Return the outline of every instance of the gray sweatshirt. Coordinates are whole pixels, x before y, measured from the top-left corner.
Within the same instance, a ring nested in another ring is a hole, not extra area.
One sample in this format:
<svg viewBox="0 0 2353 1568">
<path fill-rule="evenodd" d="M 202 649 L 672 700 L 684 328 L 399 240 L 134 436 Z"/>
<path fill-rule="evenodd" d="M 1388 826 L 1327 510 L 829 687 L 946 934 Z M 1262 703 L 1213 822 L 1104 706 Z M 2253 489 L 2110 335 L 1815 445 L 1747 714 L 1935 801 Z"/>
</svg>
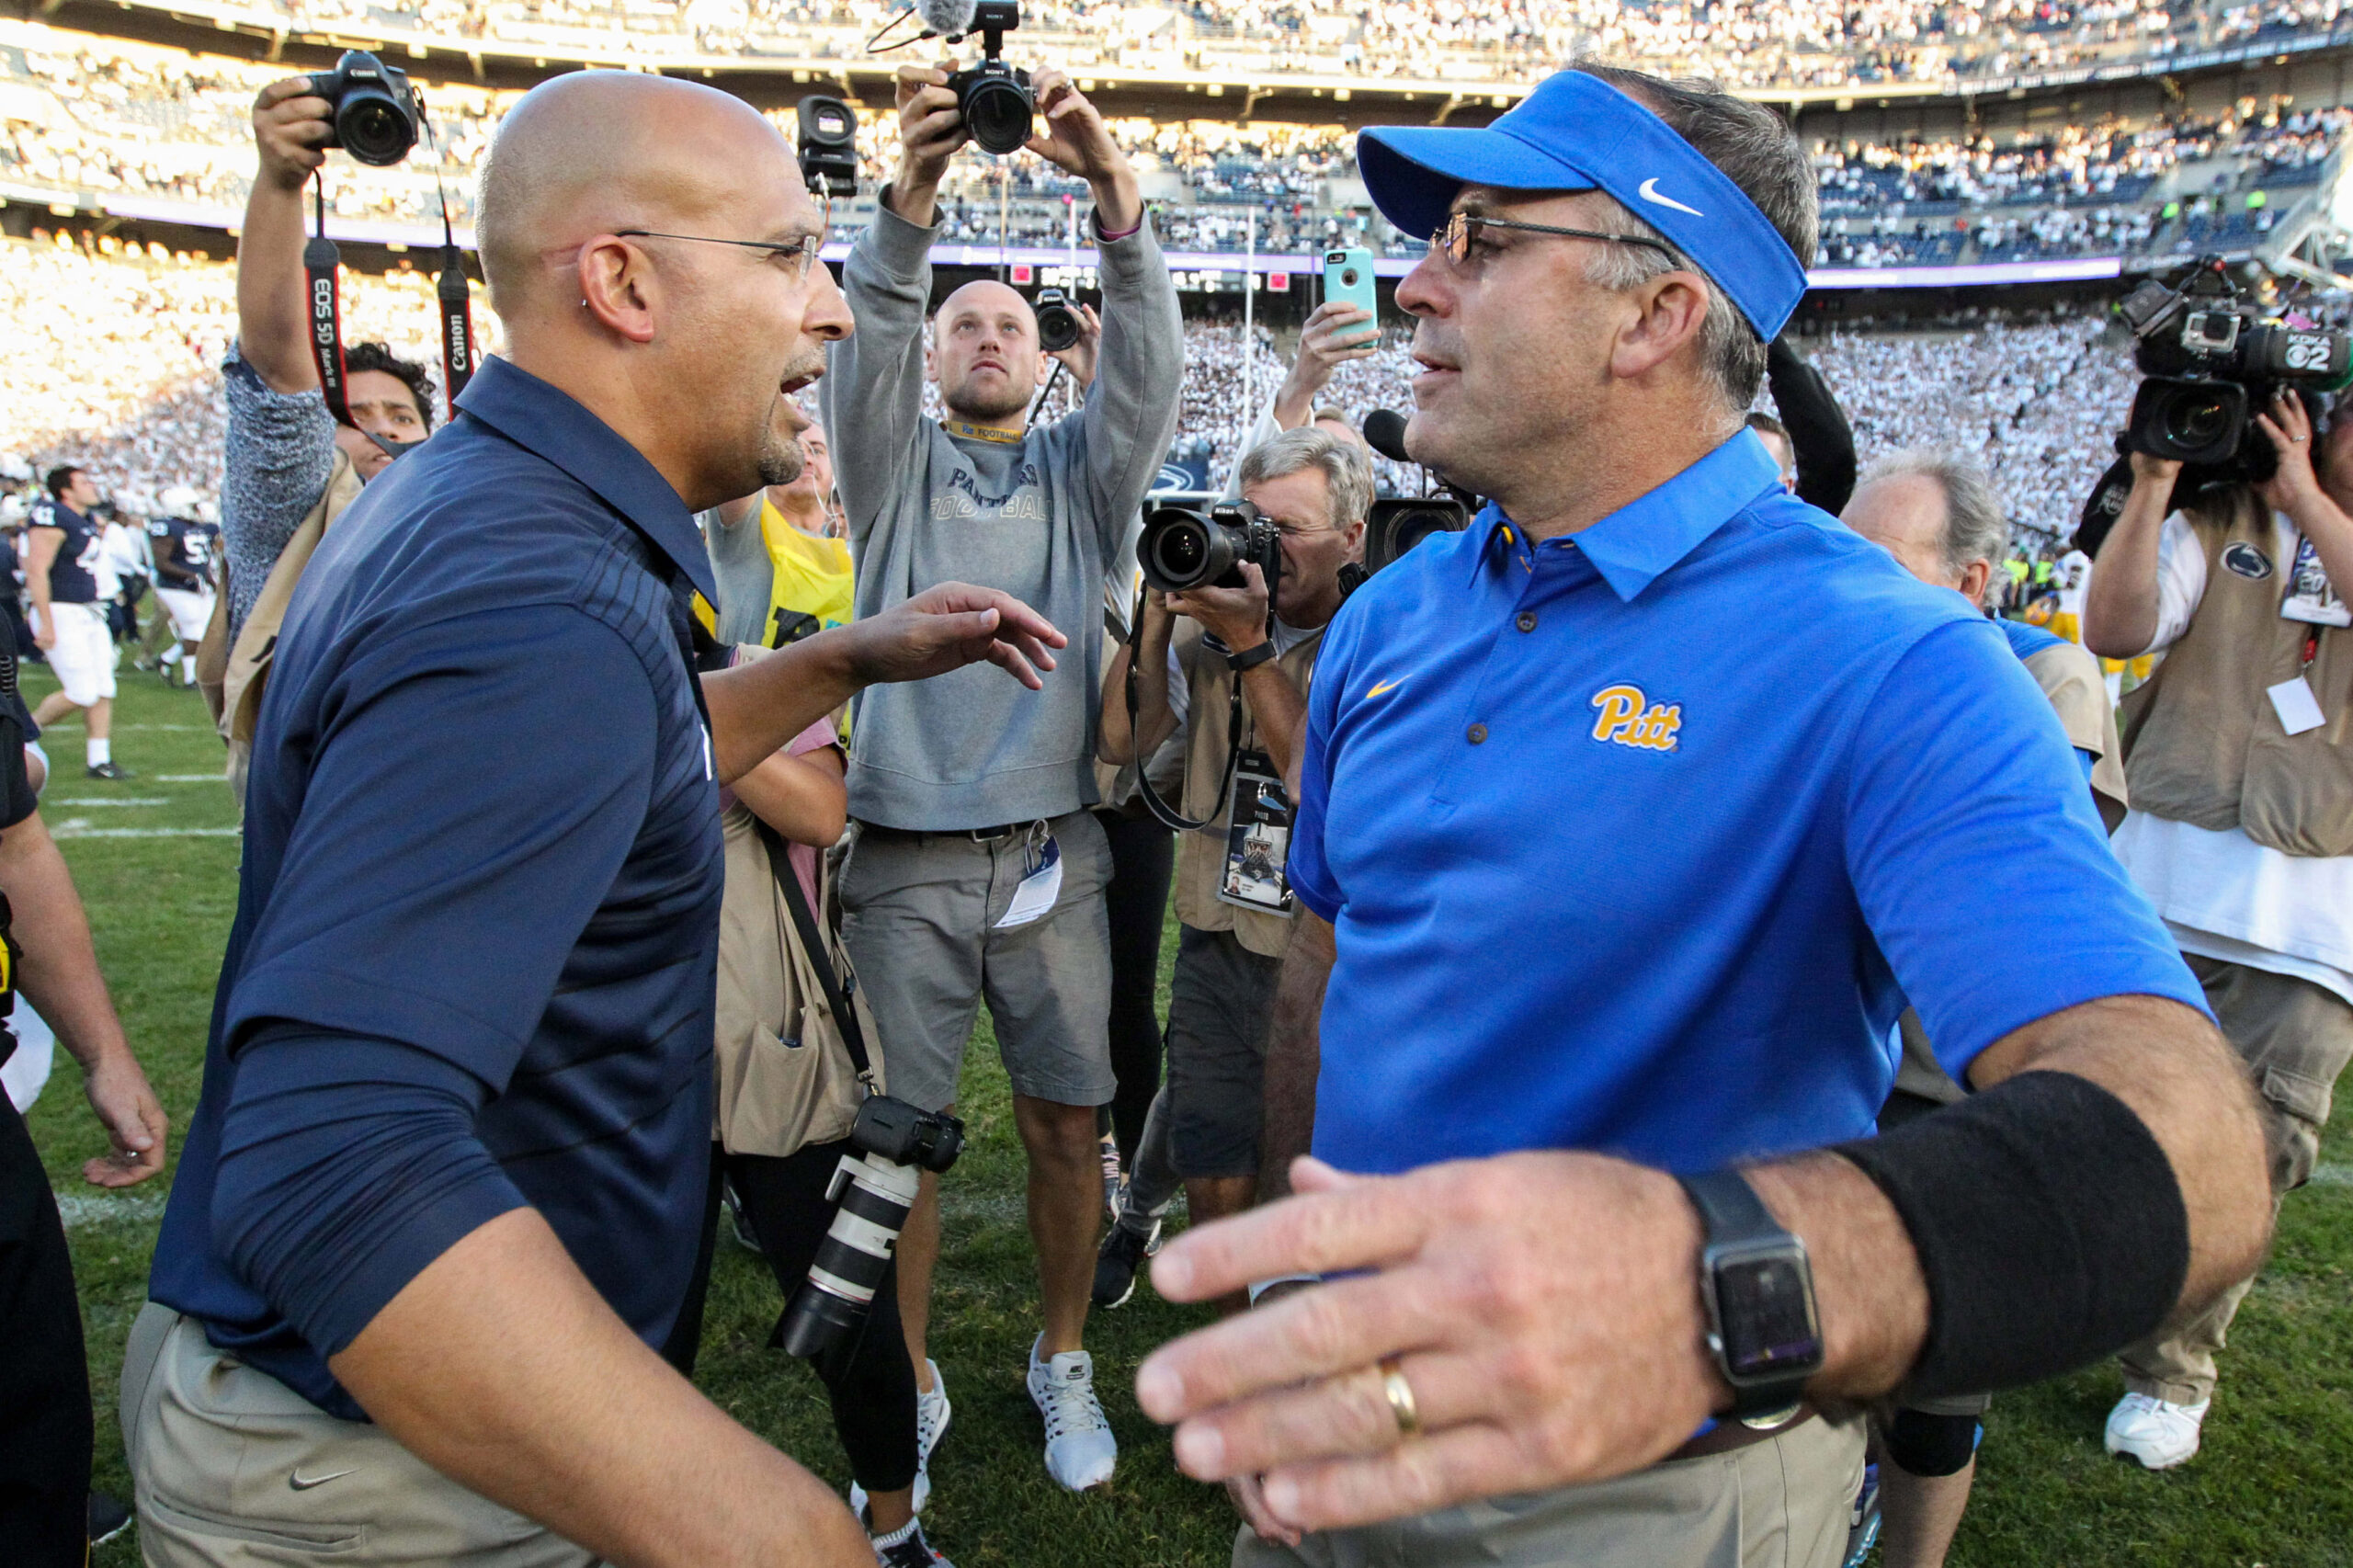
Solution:
<svg viewBox="0 0 2353 1568">
<path fill-rule="evenodd" d="M 915 227 L 884 207 L 855 244 L 842 274 L 857 330 L 830 348 L 822 406 L 858 567 L 854 605 L 863 619 L 944 581 L 1003 589 L 1038 610 L 1071 639 L 1036 694 L 986 663 L 926 681 L 870 687 L 857 708 L 847 782 L 852 816 L 908 830 L 954 830 L 1051 817 L 1097 801 L 1092 766 L 1103 665 L 1100 630 L 1104 574 L 1170 446 L 1178 415 L 1184 350 L 1178 304 L 1149 222 L 1133 236 L 1099 244 L 1104 324 L 1097 379 L 1081 410 L 1012 444 L 951 437 L 921 412 L 933 230 Z"/>
</svg>

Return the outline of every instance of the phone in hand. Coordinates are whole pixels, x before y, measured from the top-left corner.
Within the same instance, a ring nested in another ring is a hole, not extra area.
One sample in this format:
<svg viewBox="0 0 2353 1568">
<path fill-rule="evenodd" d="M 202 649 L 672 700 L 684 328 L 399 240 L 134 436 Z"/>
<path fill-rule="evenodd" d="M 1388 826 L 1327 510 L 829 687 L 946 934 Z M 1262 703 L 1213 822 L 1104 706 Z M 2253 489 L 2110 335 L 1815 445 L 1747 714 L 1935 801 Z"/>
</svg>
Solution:
<svg viewBox="0 0 2353 1568">
<path fill-rule="evenodd" d="M 1359 307 L 1371 318 L 1362 324 L 1368 334 L 1378 329 L 1378 308 L 1372 254 L 1365 247 L 1350 247 L 1326 251 L 1323 261 L 1324 301 L 1327 303 L 1342 303 Z"/>
</svg>

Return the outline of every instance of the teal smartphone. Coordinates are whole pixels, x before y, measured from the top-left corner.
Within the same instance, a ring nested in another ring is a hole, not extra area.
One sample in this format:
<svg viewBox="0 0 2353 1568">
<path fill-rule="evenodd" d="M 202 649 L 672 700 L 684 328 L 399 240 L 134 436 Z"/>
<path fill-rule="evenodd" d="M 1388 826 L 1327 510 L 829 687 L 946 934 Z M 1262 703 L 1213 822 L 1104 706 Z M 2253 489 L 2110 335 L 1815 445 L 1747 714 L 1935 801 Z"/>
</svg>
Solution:
<svg viewBox="0 0 2353 1568">
<path fill-rule="evenodd" d="M 1363 246 L 1330 250 L 1324 255 L 1324 301 L 1350 304 L 1364 310 L 1372 319 L 1362 324 L 1368 335 L 1378 328 L 1378 308 L 1372 254 Z"/>
</svg>

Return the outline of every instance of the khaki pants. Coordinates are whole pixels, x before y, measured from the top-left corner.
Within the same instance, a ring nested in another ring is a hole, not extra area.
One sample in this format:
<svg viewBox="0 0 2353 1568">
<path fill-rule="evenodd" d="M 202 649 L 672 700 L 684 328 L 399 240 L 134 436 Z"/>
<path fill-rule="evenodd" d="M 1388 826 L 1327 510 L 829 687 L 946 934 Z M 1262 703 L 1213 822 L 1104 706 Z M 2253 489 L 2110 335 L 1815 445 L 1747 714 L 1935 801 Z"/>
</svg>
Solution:
<svg viewBox="0 0 2353 1568">
<path fill-rule="evenodd" d="M 2321 1134 L 2330 1114 L 2334 1083 L 2353 1056 L 2353 1006 L 2312 982 L 2187 953 L 2223 1032 L 2245 1062 L 2259 1093 L 2274 1200 L 2309 1180 L 2318 1160 Z M 2217 1380 L 2216 1354 L 2224 1346 L 2229 1325 L 2255 1280 L 2252 1277 L 2234 1285 L 2189 1322 L 2134 1345 L 2119 1357 L 2130 1390 L 2179 1403 L 2195 1404 L 2211 1397 Z"/>
<path fill-rule="evenodd" d="M 1376 1526 L 1310 1535 L 1297 1550 L 1262 1540 L 1245 1524 L 1237 1534 L 1232 1568 L 1838 1568 L 1845 1553 L 1854 1502 L 1863 1481 L 1864 1438 L 1860 1422 L 1836 1426 L 1819 1418 L 1728 1453 L 1669 1462 L 1597 1484 L 1479 1502 Z"/>
<path fill-rule="evenodd" d="M 276 1380 L 210 1346 L 199 1324 L 151 1301 L 135 1323 L 124 1358 L 120 1414 L 132 1473 L 144 1561 L 149 1568 L 281 1568 L 305 1564 L 460 1564 L 467 1568 L 590 1568 L 596 1559 L 532 1521 L 476 1494 L 432 1470 L 380 1428 L 331 1416 Z"/>
</svg>

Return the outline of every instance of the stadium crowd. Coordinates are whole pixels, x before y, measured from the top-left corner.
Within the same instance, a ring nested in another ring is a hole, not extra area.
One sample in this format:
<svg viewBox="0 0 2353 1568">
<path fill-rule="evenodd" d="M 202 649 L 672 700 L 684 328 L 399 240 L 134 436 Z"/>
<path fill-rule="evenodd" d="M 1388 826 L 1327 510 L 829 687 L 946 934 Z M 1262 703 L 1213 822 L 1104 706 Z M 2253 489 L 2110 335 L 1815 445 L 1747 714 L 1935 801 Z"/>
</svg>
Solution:
<svg viewBox="0 0 2353 1568">
<path fill-rule="evenodd" d="M 1745 0 L 1713 6 L 1665 2 L 1624 6 L 1600 0 L 1448 0 L 1442 5 L 1363 8 L 1331 0 L 1198 0 L 1178 8 L 1133 7 L 1094 0 L 1051 0 L 1028 8 L 1023 28 L 1064 65 L 1152 69 L 1294 71 L 1473 82 L 1536 80 L 1552 62 L 1586 52 L 1641 62 L 1646 68 L 1683 73 L 1699 66 L 1742 87 L 1927 80 L 2124 60 L 2335 29 L 2340 0 L 2273 0 L 2255 5 L 2185 0 Z M 898 6 L 880 0 L 816 5 L 808 0 L 700 0 L 673 8 L 630 7 L 623 0 L 264 0 L 295 29 L 350 32 L 412 30 L 446 40 L 498 41 L 514 48 L 575 50 L 601 58 L 708 53 L 832 59 L 855 55 Z"/>
<path fill-rule="evenodd" d="M 1824 215 L 1824 264 L 1847 267 L 2011 260 L 2252 243 L 2297 189 L 2315 180 L 2348 115 L 2248 99 L 2218 119 L 2166 119 L 2139 126 L 2103 122 L 1997 137 L 1824 144 L 1814 150 Z M 6 178 L 63 191 L 129 192 L 222 210 L 242 202 L 251 169 L 240 143 L 244 107 L 272 69 L 18 23 L 0 23 L 0 86 L 10 82 Z M 1351 230 L 1380 252 L 1409 256 L 1424 237 L 1397 234 L 1364 208 L 1347 132 L 1337 128 L 1121 119 L 1112 128 L 1147 178 L 1176 248 L 1239 252 L 1254 227 L 1259 250 L 1278 254 L 1339 242 Z M 343 218 L 418 224 L 437 220 L 445 195 L 460 224 L 471 222 L 472 188 L 490 126 L 515 94 L 437 83 L 428 95 L 448 177 L 439 185 L 423 156 L 389 170 L 338 162 L 326 194 Z M 1025 153 L 999 164 L 965 163 L 951 172 L 946 239 L 1058 244 L 1074 234 L 1072 208 L 1084 187 Z M 879 181 L 898 156 L 895 126 L 871 116 L 861 146 L 866 178 Z M 2197 171 L 2194 187 L 2173 176 L 2186 164 Z"/>
<path fill-rule="evenodd" d="M 989 1375 L 1023 1381 L 1048 1479 L 1074 1494 L 1111 1483 L 1121 1457 L 1085 1335 L 1138 1286 L 1205 1311 L 1139 1368 L 1134 1403 L 1234 1508 L 1233 1568 L 1495 1560 L 1858 1568 L 1883 1518 L 1893 1568 L 1939 1568 L 1967 1502 L 1989 1395 L 2116 1359 L 2126 1382 L 2100 1441 L 2155 1471 L 2198 1456 L 2224 1340 L 2282 1197 L 2309 1179 L 2353 1034 L 2353 785 L 2327 770 L 2353 692 L 2339 581 L 2353 572 L 2353 421 L 2282 395 L 2256 429 L 2271 470 L 2173 504 L 2180 463 L 2136 449 L 2107 537 L 2059 561 L 2138 381 L 2105 313 L 1986 313 L 1918 331 L 1802 318 L 1822 182 L 1853 204 L 1830 248 L 1946 256 L 2078 238 L 2023 214 L 1926 233 L 1915 204 L 2109 194 L 2134 157 L 2302 168 L 2340 126 L 2293 113 L 2031 146 L 1805 150 L 1772 108 L 1609 66 L 1558 71 L 1499 129 L 1370 128 L 1345 155 L 1310 133 L 1123 132 L 1048 65 L 1023 233 L 1084 223 L 1100 283 L 1051 353 L 1032 299 L 985 276 L 935 295 L 934 244 L 991 231 L 946 76 L 909 65 L 878 210 L 836 269 L 779 123 L 702 85 L 637 72 L 570 72 L 468 124 L 493 329 L 454 419 L 434 386 L 432 284 L 409 267 L 346 283 L 347 375 L 313 359 L 303 222 L 327 108 L 296 80 L 260 92 L 234 267 L 69 232 L 0 242 L 0 347 L 46 367 L 0 395 L 1 502 L 26 598 L 0 660 L 0 885 L 26 926 L 0 974 L 59 1020 L 111 1148 L 86 1179 L 128 1187 L 164 1168 L 166 1122 L 122 1036 L 40 808 L 40 731 L 80 722 L 92 781 L 131 778 L 108 744 L 128 576 L 175 583 L 165 640 L 205 688 L 243 824 L 237 915 L 148 1286 L 123 1349 L 121 1416 L 144 1555 L 155 1568 L 343 1561 L 952 1567 L 925 1532 L 933 1457 L 980 1355 L 931 1325 L 969 1044 L 997 1048 L 1038 1273 L 1033 1343 L 998 1332 Z M 1880 5 L 1561 18 L 1478 0 L 1379 18 L 1241 2 L 1185 14 L 1234 41 L 1359 49 L 1375 64 L 1611 37 L 1645 62 L 1731 37 L 1922 66 L 1957 35 L 2006 50 L 2173 37 L 2156 7 Z M 37 1568 L 83 1562 L 98 1528 L 81 1318 L 50 1180 L 13 1110 L 1 1116 L 1 1528 Z M 1185 318 L 1166 255 L 1233 221 L 1148 192 L 1137 147 L 1267 207 L 1268 244 L 1379 238 L 1302 199 L 1350 171 L 1419 262 L 1392 301 L 1415 335 L 1328 299 L 1295 324 Z M 722 1226 L 766 1258 L 781 1309 L 772 1340 L 819 1381 L 853 1481 L 845 1499 L 693 1386 Z M 1414 408 L 1413 451 L 1488 501 L 1417 540 L 1375 498 L 1423 488 L 1370 415 Z M 595 29 L 603 6 L 427 2 L 420 17 L 465 35 Z M 699 3 L 683 15 L 698 44 L 872 16 Z M 2096 653 L 2132 665 L 2131 767 Z M 1155 509 L 1173 464 L 1238 507 Z M 45 658 L 61 689 L 27 710 L 9 658 Z M 1171 893 L 1180 937 L 1164 1022 L 1154 991 Z M 2161 221 L 2211 223 L 2230 176 Z"/>
</svg>

